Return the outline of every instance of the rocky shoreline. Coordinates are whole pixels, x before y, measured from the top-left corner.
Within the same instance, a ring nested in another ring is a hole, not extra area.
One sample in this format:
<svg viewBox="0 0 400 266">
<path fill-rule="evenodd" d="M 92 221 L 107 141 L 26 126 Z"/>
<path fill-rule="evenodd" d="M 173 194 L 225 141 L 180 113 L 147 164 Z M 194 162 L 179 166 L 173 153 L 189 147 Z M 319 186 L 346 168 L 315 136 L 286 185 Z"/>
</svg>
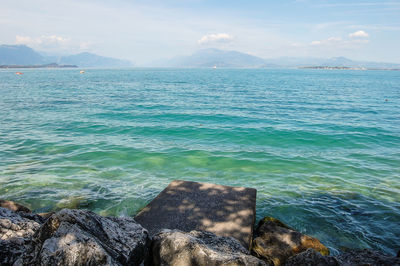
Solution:
<svg viewBox="0 0 400 266">
<path fill-rule="evenodd" d="M 271 217 L 266 217 L 258 223 L 250 251 L 245 248 L 235 239 L 231 237 L 222 237 L 206 231 L 198 231 L 184 232 L 177 230 L 164 229 L 152 236 L 139 224 L 133 218 L 119 217 L 103 217 L 89 211 L 72 209 L 64 209 L 55 213 L 34 214 L 28 208 L 10 201 L 0 200 L 0 265 L 269 265 L 274 266 L 287 265 L 400 265 L 400 258 L 388 256 L 379 252 L 371 250 L 347 250 L 335 257 L 329 255 L 329 250 L 318 239 L 302 234 L 294 229 Z"/>
</svg>

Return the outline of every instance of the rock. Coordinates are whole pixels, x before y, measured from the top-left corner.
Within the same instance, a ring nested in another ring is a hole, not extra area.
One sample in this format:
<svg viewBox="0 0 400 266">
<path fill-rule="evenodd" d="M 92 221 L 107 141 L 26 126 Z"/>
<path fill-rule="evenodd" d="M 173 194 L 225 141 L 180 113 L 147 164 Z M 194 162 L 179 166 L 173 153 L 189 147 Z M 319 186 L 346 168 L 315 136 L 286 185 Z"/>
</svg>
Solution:
<svg viewBox="0 0 400 266">
<path fill-rule="evenodd" d="M 275 218 L 270 217 L 266 217 L 260 221 L 256 230 L 256 237 L 253 241 L 252 246 L 252 253 L 264 260 L 272 260 L 276 266 L 282 265 L 288 258 L 292 256 L 307 250 L 307 249 L 311 248 L 319 252 L 323 255 L 329 255 L 329 250 L 317 239 L 303 234 L 291 228 Z"/>
<path fill-rule="evenodd" d="M 5 208 L 11 210 L 15 212 L 20 212 L 18 211 L 29 213 L 32 211 L 30 209 L 24 206 L 19 204 L 12 201 L 4 200 L 0 200 L 0 207 Z"/>
<path fill-rule="evenodd" d="M 17 213 L 9 209 L 4 208 L 0 207 L 0 265 L 12 265 L 17 258 L 26 251 L 26 247 L 34 233 L 39 229 L 40 225 L 39 223 L 31 219 L 25 218 L 20 215 L 22 212 Z"/>
<path fill-rule="evenodd" d="M 24 206 L 19 204 L 12 201 L 4 200 L 0 200 L 0 207 L 8 209 L 14 212 L 18 213 L 18 215 L 24 218 L 31 220 L 33 220 L 41 224 L 49 217 L 41 214 L 36 214 L 32 213 L 30 209 Z"/>
<path fill-rule="evenodd" d="M 40 213 L 36 214 L 38 215 L 44 219 L 45 220 L 46 220 L 56 212 L 47 212 L 45 213 Z"/>
<path fill-rule="evenodd" d="M 322 255 L 318 252 L 313 249 L 307 249 L 307 250 L 291 257 L 287 259 L 284 265 L 287 266 L 296 266 L 300 265 L 315 266 L 338 266 L 340 265 L 338 261 L 334 257 L 330 256 L 324 256 Z"/>
<path fill-rule="evenodd" d="M 339 254 L 337 257 L 340 262 L 340 265 L 347 266 L 357 265 L 370 266 L 374 265 L 391 266 L 400 266 L 400 258 L 385 255 L 377 251 L 366 249 L 362 250 L 348 250 Z"/>
<path fill-rule="evenodd" d="M 16 263 L 22 265 L 138 265 L 143 262 L 147 254 L 149 243 L 148 232 L 131 218 L 103 217 L 89 211 L 64 209 L 50 216 L 35 235 L 32 242 L 29 252 L 22 256 Z"/>
<path fill-rule="evenodd" d="M 150 265 L 169 265 L 173 266 L 188 265 L 229 265 L 233 266 L 238 265 L 268 265 L 263 261 L 250 255 L 249 251 L 242 246 L 237 240 L 231 237 L 227 237 L 217 236 L 212 233 L 204 231 L 192 231 L 188 233 L 177 230 L 165 229 L 154 235 L 151 247 Z"/>
<path fill-rule="evenodd" d="M 17 214 L 24 218 L 35 221 L 40 224 L 43 224 L 46 220 L 46 218 L 41 216 L 41 215 L 36 214 L 32 213 L 18 212 L 17 213 Z"/>
<path fill-rule="evenodd" d="M 24 251 L 23 246 L 21 248 L 21 244 L 11 241 L 6 241 L 0 240 L 0 265 L 13 265 L 13 264 Z"/>
</svg>

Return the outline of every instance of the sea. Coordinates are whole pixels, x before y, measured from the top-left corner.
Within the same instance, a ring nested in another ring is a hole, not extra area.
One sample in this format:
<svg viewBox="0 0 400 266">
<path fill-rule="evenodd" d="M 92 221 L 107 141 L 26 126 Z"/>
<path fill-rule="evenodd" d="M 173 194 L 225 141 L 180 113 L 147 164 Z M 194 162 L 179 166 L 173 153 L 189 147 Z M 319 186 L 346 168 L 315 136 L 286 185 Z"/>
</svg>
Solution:
<svg viewBox="0 0 400 266">
<path fill-rule="evenodd" d="M 107 216 L 133 216 L 174 179 L 215 183 L 225 185 L 257 188 L 257 220 L 265 216 L 272 216 L 304 233 L 318 238 L 335 254 L 346 248 L 370 248 L 394 255 L 400 248 L 400 71 L 315 70 L 311 69 L 177 69 L 128 68 L 124 69 L 85 69 L 85 74 L 80 74 L 80 69 L 0 69 L 0 198 L 16 201 L 38 212 L 45 212 L 68 208 L 82 208 Z"/>
</svg>

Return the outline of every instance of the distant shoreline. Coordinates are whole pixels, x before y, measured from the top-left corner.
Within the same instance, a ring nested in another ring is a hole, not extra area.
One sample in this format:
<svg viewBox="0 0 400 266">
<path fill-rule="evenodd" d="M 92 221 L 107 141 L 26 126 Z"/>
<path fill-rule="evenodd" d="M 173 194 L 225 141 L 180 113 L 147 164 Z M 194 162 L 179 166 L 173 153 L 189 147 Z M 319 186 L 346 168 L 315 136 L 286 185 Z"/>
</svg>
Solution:
<svg viewBox="0 0 400 266">
<path fill-rule="evenodd" d="M 373 68 L 357 67 L 333 66 L 307 66 L 305 67 L 297 67 L 300 69 L 313 69 L 332 70 L 378 70 L 395 71 L 400 71 L 400 69 L 394 68 Z"/>
<path fill-rule="evenodd" d="M 387 71 L 400 71 L 400 68 L 373 68 L 357 67 L 335 66 L 299 66 L 297 67 L 278 67 L 274 68 L 268 67 L 220 67 L 220 69 L 305 69 L 328 70 L 373 70 L 378 71 L 376 70 Z M 80 68 L 76 65 L 59 65 L 55 63 L 51 64 L 33 65 L 0 65 L 0 69 L 18 69 L 22 68 L 27 69 L 52 68 Z M 211 67 L 182 67 L 182 69 L 208 69 Z M 171 68 L 176 69 L 176 67 L 151 67 L 149 66 L 144 68 L 167 68 L 165 69 Z M 114 66 L 109 68 L 115 68 Z M 140 67 L 138 68 L 142 68 L 144 67 Z"/>
<path fill-rule="evenodd" d="M 13 68 L 11 69 L 18 68 L 78 68 L 78 66 L 76 65 L 59 65 L 55 63 L 50 63 L 52 64 L 34 65 L 0 65 L 0 68 L 2 69 L 6 69 Z"/>
</svg>

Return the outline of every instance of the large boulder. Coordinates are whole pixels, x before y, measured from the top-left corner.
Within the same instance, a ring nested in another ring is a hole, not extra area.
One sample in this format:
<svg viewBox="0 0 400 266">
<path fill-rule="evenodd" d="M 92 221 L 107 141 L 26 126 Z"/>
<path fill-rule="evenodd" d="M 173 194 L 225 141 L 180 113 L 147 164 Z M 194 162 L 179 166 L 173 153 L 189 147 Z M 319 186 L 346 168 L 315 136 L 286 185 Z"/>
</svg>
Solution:
<svg viewBox="0 0 400 266">
<path fill-rule="evenodd" d="M 228 265 L 232 266 L 241 265 L 269 265 L 255 257 L 251 256 L 249 252 L 235 239 L 231 237 L 222 237 L 206 231 L 192 231 L 188 233 L 177 230 L 171 230 L 165 229 L 154 235 L 151 247 L 150 265 L 167 265 L 174 266 L 188 265 Z"/>
<path fill-rule="evenodd" d="M 324 256 L 320 253 L 316 251 L 313 249 L 309 249 L 305 251 L 295 255 L 286 260 L 285 264 L 283 265 L 288 266 L 296 266 L 300 265 L 315 266 L 338 266 L 340 265 L 336 258 L 335 258 L 331 256 Z"/>
<path fill-rule="evenodd" d="M 8 209 L 0 207 L 0 265 L 12 265 L 18 257 L 26 251 L 26 247 L 30 242 L 31 237 L 33 236 L 35 232 L 39 229 L 40 225 L 37 221 L 23 217 L 20 214 Z"/>
<path fill-rule="evenodd" d="M 43 224 L 34 237 L 29 251 L 15 263 L 23 265 L 138 265 L 143 262 L 147 253 L 149 242 L 148 232 L 132 218 L 103 217 L 89 211 L 64 209 L 52 215 L 44 224 Z"/>
<path fill-rule="evenodd" d="M 339 254 L 337 257 L 340 262 L 340 265 L 345 266 L 361 265 L 366 266 L 380 265 L 383 266 L 400 266 L 400 258 L 386 255 L 380 252 L 368 249 L 361 250 L 348 250 Z"/>
<path fill-rule="evenodd" d="M 266 217 L 260 221 L 256 230 L 256 237 L 253 241 L 251 250 L 253 254 L 262 259 L 268 261 L 273 261 L 274 265 L 277 266 L 281 265 L 290 257 L 307 250 L 307 249 L 311 248 L 319 252 L 323 255 L 329 255 L 329 250 L 317 239 L 303 234 L 291 228 L 275 218 L 270 217 Z"/>
</svg>

